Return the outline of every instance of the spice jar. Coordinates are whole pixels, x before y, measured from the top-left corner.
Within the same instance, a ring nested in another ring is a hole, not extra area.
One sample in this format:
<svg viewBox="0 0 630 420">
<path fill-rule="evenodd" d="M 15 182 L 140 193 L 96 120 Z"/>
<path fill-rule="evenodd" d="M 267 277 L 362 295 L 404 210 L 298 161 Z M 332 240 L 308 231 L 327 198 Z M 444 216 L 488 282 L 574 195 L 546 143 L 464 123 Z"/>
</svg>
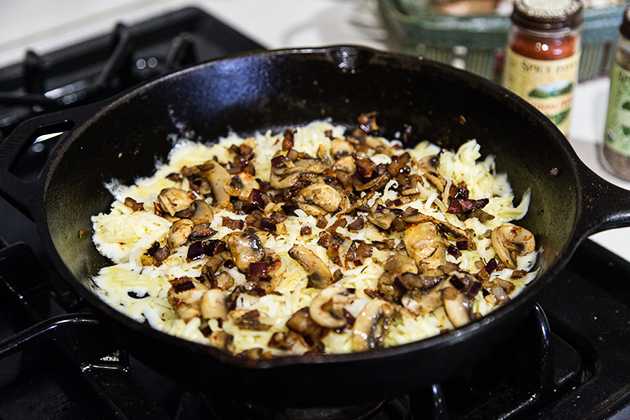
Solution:
<svg viewBox="0 0 630 420">
<path fill-rule="evenodd" d="M 611 81 L 604 137 L 603 154 L 603 166 L 611 173 L 622 179 L 630 181 L 630 40 L 630 7 L 625 12 L 621 26 L 619 39 L 616 47 L 615 58 L 610 77 Z"/>
<path fill-rule="evenodd" d="M 581 50 L 582 4 L 580 0 L 515 0 L 511 19 L 512 24 L 508 34 L 503 81 L 504 86 L 522 97 L 553 121 L 565 135 L 568 131 L 570 114 L 574 89 L 578 81 L 579 62 Z"/>
</svg>

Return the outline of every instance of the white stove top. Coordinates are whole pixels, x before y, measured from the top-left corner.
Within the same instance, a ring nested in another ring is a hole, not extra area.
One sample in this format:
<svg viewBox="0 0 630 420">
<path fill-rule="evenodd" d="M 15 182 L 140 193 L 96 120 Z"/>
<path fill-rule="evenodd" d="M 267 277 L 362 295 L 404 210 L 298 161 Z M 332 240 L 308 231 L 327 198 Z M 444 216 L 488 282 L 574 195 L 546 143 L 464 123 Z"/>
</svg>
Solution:
<svg viewBox="0 0 630 420">
<path fill-rule="evenodd" d="M 23 0 L 4 2 L 0 20 L 0 66 L 20 61 L 27 47 L 42 54 L 90 37 L 109 32 L 117 21 L 129 24 L 185 6 L 196 6 L 217 17 L 267 48 L 310 47 L 338 44 L 357 44 L 385 50 L 389 47 L 386 31 L 382 28 L 374 0 L 203 0 L 193 3 L 181 0 L 109 0 L 105 2 L 98 0 Z M 607 180 L 630 190 L 630 183 L 617 179 L 605 171 L 598 160 L 598 148 L 602 142 L 608 94 L 609 79 L 604 78 L 580 84 L 576 90 L 573 115 L 569 135 L 571 143 L 582 160 L 593 170 Z M 630 227 L 595 234 L 591 239 L 630 261 Z"/>
</svg>

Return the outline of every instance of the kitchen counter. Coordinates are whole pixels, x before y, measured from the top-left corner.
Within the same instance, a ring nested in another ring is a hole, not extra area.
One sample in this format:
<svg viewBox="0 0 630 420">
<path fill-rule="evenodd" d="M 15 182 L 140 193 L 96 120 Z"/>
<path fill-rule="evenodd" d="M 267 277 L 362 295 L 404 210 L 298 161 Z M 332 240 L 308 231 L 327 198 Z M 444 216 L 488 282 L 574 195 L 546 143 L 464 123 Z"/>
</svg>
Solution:
<svg viewBox="0 0 630 420">
<path fill-rule="evenodd" d="M 204 0 L 196 2 L 177 0 L 113 0 L 106 2 L 95 0 L 23 0 L 19 2 L 6 2 L 0 15 L 0 67 L 20 61 L 28 47 L 39 53 L 45 53 L 86 38 L 109 32 L 117 21 L 130 24 L 185 6 L 196 6 L 215 16 L 267 48 L 308 47 L 338 44 L 358 44 L 380 49 L 391 49 L 387 33 L 382 27 L 374 0 Z M 576 90 L 569 139 L 581 159 L 594 171 L 614 184 L 630 190 L 630 182 L 621 181 L 605 171 L 599 161 L 607 103 L 609 79 L 603 78 L 579 84 Z M 594 234 L 591 239 L 630 261 L 630 227 Z"/>
</svg>

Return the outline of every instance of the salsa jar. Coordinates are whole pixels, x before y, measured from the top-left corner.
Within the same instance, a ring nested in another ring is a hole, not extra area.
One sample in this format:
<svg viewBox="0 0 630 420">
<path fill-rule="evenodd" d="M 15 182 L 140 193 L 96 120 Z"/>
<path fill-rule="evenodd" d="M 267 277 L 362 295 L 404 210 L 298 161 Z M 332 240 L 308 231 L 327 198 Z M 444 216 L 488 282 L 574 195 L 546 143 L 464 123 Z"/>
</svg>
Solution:
<svg viewBox="0 0 630 420">
<path fill-rule="evenodd" d="M 620 30 L 620 35 L 616 46 L 615 57 L 610 76 L 611 81 L 604 137 L 603 152 L 603 165 L 609 172 L 622 179 L 630 181 L 630 8 L 626 8 Z"/>
<path fill-rule="evenodd" d="M 511 26 L 508 34 L 503 77 L 503 85 L 526 100 L 544 114 L 566 135 L 568 131 L 574 90 L 577 84 L 582 40 L 581 36 L 583 3 L 579 0 L 515 0 L 511 19 Z"/>
</svg>

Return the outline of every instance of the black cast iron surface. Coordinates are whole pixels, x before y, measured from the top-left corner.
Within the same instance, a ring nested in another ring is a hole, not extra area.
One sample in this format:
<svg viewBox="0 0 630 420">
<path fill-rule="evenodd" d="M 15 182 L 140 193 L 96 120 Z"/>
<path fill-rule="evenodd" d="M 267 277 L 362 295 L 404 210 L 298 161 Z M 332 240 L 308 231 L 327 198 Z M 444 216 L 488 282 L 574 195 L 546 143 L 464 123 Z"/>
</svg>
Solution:
<svg viewBox="0 0 630 420">
<path fill-rule="evenodd" d="M 626 419 L 629 402 L 630 376 L 627 369 L 630 343 L 630 263 L 587 240 L 578 250 L 555 283 L 539 297 L 542 309 L 536 309 L 512 337 L 481 361 L 441 384 L 381 402 L 375 401 L 377 410 L 365 418 L 377 420 L 402 419 L 458 420 L 489 419 Z M 27 246 L 18 244 L 0 250 L 0 338 L 0 346 L 0 419 L 9 420 L 40 418 L 63 419 L 191 419 L 196 418 L 242 420 L 254 420 L 268 418 L 291 418 L 297 411 L 286 408 L 253 407 L 203 393 L 191 392 L 125 355 L 92 319 L 90 314 L 67 315 L 67 309 L 82 310 L 81 304 L 57 295 Z M 7 339 L 16 345 L 7 350 Z M 318 414 L 315 410 L 306 419 Z M 35 329 L 39 334 L 29 335 Z"/>
</svg>

